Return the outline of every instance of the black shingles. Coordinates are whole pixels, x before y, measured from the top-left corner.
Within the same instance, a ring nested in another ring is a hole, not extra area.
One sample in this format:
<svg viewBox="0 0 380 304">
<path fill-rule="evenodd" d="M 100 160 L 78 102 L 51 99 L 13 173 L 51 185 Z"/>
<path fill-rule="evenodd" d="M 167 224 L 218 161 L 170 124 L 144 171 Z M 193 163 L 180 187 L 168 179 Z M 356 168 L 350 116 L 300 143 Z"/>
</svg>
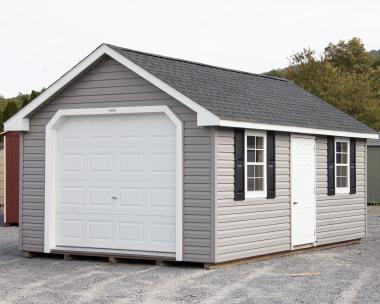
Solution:
<svg viewBox="0 0 380 304">
<path fill-rule="evenodd" d="M 321 129 L 346 131 L 364 133 L 376 133 L 375 131 L 315 96 L 307 92 L 289 81 L 282 79 L 221 68 L 167 57 L 140 52 L 109 45 L 113 49 L 130 60 L 202 106 L 222 119 L 261 123 Z"/>
</svg>

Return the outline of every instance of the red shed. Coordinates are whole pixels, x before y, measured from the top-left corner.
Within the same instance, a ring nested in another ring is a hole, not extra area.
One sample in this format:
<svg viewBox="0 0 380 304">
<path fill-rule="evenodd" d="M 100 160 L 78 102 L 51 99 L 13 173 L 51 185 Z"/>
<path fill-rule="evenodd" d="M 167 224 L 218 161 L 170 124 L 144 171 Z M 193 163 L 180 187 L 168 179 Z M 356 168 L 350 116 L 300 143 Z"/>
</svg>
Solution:
<svg viewBox="0 0 380 304">
<path fill-rule="evenodd" d="M 4 188 L 4 223 L 8 225 L 14 225 L 19 223 L 19 165 L 19 144 L 20 138 L 18 132 L 6 132 L 4 135 L 4 153 L 5 157 L 4 162 L 4 179 L 5 183 Z"/>
</svg>

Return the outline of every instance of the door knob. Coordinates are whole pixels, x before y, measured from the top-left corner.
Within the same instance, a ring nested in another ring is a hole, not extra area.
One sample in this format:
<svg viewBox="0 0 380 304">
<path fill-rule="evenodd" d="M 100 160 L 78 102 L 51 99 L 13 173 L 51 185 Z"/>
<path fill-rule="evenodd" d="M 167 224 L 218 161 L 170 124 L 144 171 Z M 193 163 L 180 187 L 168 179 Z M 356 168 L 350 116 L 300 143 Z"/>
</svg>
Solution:
<svg viewBox="0 0 380 304">
<path fill-rule="evenodd" d="M 118 198 L 116 196 L 112 196 L 112 200 L 113 198 L 114 200 Z"/>
<path fill-rule="evenodd" d="M 298 202 L 293 202 L 294 205 L 298 204 Z"/>
</svg>

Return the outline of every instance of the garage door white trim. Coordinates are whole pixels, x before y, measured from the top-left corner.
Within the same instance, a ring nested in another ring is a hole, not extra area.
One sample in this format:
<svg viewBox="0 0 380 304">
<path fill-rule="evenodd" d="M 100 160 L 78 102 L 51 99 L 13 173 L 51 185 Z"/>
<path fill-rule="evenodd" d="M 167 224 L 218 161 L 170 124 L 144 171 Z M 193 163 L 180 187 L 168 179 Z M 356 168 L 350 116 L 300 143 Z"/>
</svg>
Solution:
<svg viewBox="0 0 380 304">
<path fill-rule="evenodd" d="M 167 106 L 142 106 L 140 107 L 104 108 L 73 109 L 59 110 L 48 123 L 46 127 L 46 142 L 45 187 L 45 209 L 44 242 L 44 252 L 49 253 L 56 248 L 55 231 L 56 227 L 56 206 L 57 202 L 56 191 L 56 180 L 55 178 L 57 170 L 57 127 L 64 116 L 96 115 L 125 114 L 137 113 L 141 114 L 146 113 L 165 113 L 168 117 L 176 126 L 176 160 L 177 164 L 176 169 L 176 261 L 182 261 L 182 225 L 183 221 L 182 216 L 183 186 L 183 174 L 182 170 L 183 166 L 182 129 L 182 123 Z"/>
</svg>

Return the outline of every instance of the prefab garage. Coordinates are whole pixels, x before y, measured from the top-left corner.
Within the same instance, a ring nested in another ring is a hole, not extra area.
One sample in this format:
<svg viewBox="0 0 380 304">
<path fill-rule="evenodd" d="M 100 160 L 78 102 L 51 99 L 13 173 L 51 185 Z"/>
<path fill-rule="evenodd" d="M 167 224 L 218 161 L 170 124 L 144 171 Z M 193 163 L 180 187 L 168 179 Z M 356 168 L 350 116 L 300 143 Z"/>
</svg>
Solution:
<svg viewBox="0 0 380 304">
<path fill-rule="evenodd" d="M 366 139 L 379 137 L 376 132 L 286 80 L 227 69 L 145 53 L 103 44 L 13 117 L 5 123 L 5 130 L 21 132 L 20 213 L 20 249 L 29 252 L 60 252 L 159 258 L 170 260 L 213 263 L 363 238 L 366 234 Z"/>
</svg>

